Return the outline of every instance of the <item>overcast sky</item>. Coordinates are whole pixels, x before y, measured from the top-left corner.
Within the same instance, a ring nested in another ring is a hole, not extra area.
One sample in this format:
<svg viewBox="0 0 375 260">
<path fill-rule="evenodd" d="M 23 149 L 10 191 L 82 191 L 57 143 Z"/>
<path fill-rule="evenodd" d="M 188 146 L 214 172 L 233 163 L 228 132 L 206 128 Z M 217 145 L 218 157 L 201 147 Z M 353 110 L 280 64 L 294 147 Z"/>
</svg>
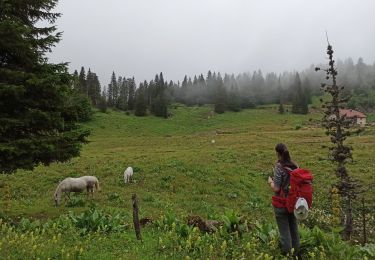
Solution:
<svg viewBox="0 0 375 260">
<path fill-rule="evenodd" d="M 64 14 L 57 22 L 58 30 L 63 32 L 62 40 L 49 55 L 51 62 L 70 62 L 70 70 L 90 67 L 92 71 L 97 73 L 102 85 L 107 85 L 113 70 L 119 76 L 135 77 L 136 81 L 152 79 L 156 73 L 162 71 L 165 79 L 182 80 L 184 75 L 206 74 L 208 70 L 231 73 L 238 73 L 260 69 L 265 72 L 278 72 L 306 69 L 311 63 L 325 62 L 325 50 L 326 46 L 325 31 L 328 31 L 330 41 L 334 46 L 336 57 L 342 58 L 351 57 L 356 61 L 359 57 L 363 57 L 366 63 L 372 64 L 375 60 L 375 0 L 369 0 L 78 0 L 61 0 L 56 11 Z"/>
</svg>

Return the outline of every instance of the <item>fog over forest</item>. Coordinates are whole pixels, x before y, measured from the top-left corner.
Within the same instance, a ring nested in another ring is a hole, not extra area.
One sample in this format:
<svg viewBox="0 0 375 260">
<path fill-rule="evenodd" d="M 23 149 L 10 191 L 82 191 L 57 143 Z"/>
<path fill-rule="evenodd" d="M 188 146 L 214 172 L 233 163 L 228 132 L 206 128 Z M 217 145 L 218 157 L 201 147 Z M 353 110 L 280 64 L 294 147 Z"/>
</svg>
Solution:
<svg viewBox="0 0 375 260">
<path fill-rule="evenodd" d="M 65 0 L 60 2 L 56 10 L 64 14 L 57 22 L 58 30 L 63 31 L 62 41 L 55 47 L 49 57 L 52 62 L 70 62 L 71 72 L 84 66 L 96 72 L 103 87 L 109 83 L 111 72 L 128 77 L 135 77 L 137 82 L 150 81 L 160 71 L 164 72 L 164 77 L 175 82 L 182 81 L 186 74 L 193 79 L 194 75 L 206 74 L 209 70 L 226 74 L 237 74 L 261 70 L 264 74 L 274 72 L 278 74 L 288 71 L 303 71 L 312 64 L 325 62 L 324 50 L 326 46 L 325 31 L 328 31 L 331 42 L 335 48 L 335 57 L 344 60 L 350 56 L 356 62 L 361 56 L 370 66 L 375 60 L 375 38 L 373 32 L 375 2 L 370 0 L 354 1 L 355 0 L 307 1 L 288 0 L 284 1 L 271 0 L 259 1 L 231 0 L 181 1 L 161 0 L 149 1 L 89 0 L 73 1 Z"/>
</svg>

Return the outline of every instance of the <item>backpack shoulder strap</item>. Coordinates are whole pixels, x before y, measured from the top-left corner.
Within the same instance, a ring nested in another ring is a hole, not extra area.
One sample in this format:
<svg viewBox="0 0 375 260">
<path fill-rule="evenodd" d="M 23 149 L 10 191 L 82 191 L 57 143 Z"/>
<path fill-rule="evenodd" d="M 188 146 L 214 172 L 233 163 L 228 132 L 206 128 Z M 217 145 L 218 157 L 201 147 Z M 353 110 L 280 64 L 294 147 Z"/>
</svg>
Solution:
<svg viewBox="0 0 375 260">
<path fill-rule="evenodd" d="M 282 169 L 283 169 L 290 175 L 292 171 L 297 170 L 295 169 L 299 169 L 298 165 L 297 168 L 293 169 L 289 167 L 285 167 L 278 163 Z"/>
</svg>

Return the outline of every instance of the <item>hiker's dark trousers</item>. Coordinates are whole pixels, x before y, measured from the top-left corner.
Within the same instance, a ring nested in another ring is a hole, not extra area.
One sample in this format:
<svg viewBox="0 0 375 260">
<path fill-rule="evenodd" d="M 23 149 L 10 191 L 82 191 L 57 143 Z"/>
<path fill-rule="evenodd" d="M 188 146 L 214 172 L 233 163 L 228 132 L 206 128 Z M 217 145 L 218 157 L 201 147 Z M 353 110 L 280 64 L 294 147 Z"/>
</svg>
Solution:
<svg viewBox="0 0 375 260">
<path fill-rule="evenodd" d="M 279 231 L 280 235 L 280 239 L 282 250 L 284 254 L 290 253 L 292 248 L 294 248 L 294 255 L 298 254 L 299 249 L 300 245 L 300 240 L 298 232 L 298 228 L 297 221 L 293 213 L 289 213 L 286 208 L 278 208 L 274 207 L 275 216 Z"/>
</svg>

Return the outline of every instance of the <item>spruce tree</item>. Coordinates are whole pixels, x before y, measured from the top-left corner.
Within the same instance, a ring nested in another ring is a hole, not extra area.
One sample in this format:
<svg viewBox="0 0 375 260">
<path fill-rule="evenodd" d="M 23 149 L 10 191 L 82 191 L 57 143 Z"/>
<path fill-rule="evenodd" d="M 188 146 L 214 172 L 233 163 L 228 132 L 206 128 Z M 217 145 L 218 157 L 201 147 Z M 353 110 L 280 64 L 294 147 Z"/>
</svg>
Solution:
<svg viewBox="0 0 375 260">
<path fill-rule="evenodd" d="M 302 87 L 301 81 L 298 73 L 296 73 L 294 84 L 293 83 L 292 89 L 294 93 L 292 104 L 292 113 L 301 114 L 307 114 L 308 112 L 308 99 L 307 94 Z"/>
<path fill-rule="evenodd" d="M 129 89 L 128 82 L 124 76 L 120 82 L 119 80 L 120 88 L 119 100 L 118 105 L 119 109 L 124 110 L 124 111 L 128 110 L 128 95 Z"/>
<path fill-rule="evenodd" d="M 32 169 L 40 163 L 46 165 L 58 161 L 66 161 L 78 155 L 81 147 L 89 133 L 81 129 L 77 124 L 77 104 L 71 103 L 70 97 L 74 95 L 72 78 L 67 69 L 67 64 L 50 64 L 45 56 L 60 39 L 62 33 L 55 33 L 56 27 L 52 25 L 61 14 L 50 12 L 57 4 L 57 0 L 44 0 L 24 1 L 2 0 L 0 4 L 0 107 L 1 114 L 0 119 L 0 173 L 11 173 L 18 169 Z"/>
<path fill-rule="evenodd" d="M 97 106 L 100 111 L 104 113 L 107 111 L 107 96 L 105 86 L 98 100 L 98 102 Z"/>
<path fill-rule="evenodd" d="M 92 95 L 92 101 L 94 106 L 97 106 L 99 101 L 101 97 L 101 88 L 100 83 L 98 77 L 94 72 L 93 74 L 93 78 Z"/>
<path fill-rule="evenodd" d="M 185 104 L 187 104 L 187 100 L 188 88 L 188 79 L 187 75 L 185 75 L 181 85 L 181 101 Z"/>
<path fill-rule="evenodd" d="M 85 93 L 90 99 L 92 104 L 93 104 L 94 94 L 94 77 L 93 73 L 92 73 L 90 68 L 89 68 L 87 73 L 86 80 L 86 89 L 87 93 Z"/>
<path fill-rule="evenodd" d="M 117 101 L 115 98 L 115 89 L 117 84 L 115 72 L 113 70 L 110 83 L 108 84 L 107 99 L 107 103 L 109 107 L 114 107 Z"/>
<path fill-rule="evenodd" d="M 78 71 L 76 69 L 73 74 L 72 86 L 73 90 L 74 90 L 78 93 L 80 92 L 80 88 L 79 79 Z"/>
<path fill-rule="evenodd" d="M 135 96 L 135 105 L 134 114 L 137 116 L 145 116 L 147 111 L 146 96 L 145 88 L 148 87 L 141 83 L 139 87 L 136 91 Z"/>
<path fill-rule="evenodd" d="M 167 118 L 168 117 L 168 113 L 167 109 L 168 105 L 168 100 L 166 90 L 162 72 L 160 75 L 157 74 L 153 83 L 152 100 L 150 109 L 151 111 L 155 116 Z"/>
<path fill-rule="evenodd" d="M 80 71 L 79 78 L 79 87 L 80 91 L 82 94 L 86 94 L 87 96 L 87 90 L 86 75 L 84 67 L 82 66 Z"/>
<path fill-rule="evenodd" d="M 133 110 L 134 108 L 135 90 L 136 88 L 135 81 L 134 77 L 130 79 L 128 79 L 129 88 L 128 97 L 128 108 L 129 110 Z"/>
<path fill-rule="evenodd" d="M 213 79 L 215 83 L 215 88 L 214 107 L 215 112 L 220 114 L 225 112 L 227 108 L 227 94 L 223 84 L 223 81 L 221 77 L 220 72 L 216 78 L 215 73 L 214 74 Z"/>
<path fill-rule="evenodd" d="M 112 100 L 113 104 L 112 105 L 113 107 L 117 107 L 118 105 L 119 89 L 119 87 L 117 83 L 116 77 L 114 71 L 111 78 L 112 94 Z"/>
<path fill-rule="evenodd" d="M 241 110 L 241 101 L 239 93 L 237 89 L 232 85 L 230 90 L 228 96 L 227 106 L 230 111 L 232 111 L 237 112 Z"/>
</svg>

